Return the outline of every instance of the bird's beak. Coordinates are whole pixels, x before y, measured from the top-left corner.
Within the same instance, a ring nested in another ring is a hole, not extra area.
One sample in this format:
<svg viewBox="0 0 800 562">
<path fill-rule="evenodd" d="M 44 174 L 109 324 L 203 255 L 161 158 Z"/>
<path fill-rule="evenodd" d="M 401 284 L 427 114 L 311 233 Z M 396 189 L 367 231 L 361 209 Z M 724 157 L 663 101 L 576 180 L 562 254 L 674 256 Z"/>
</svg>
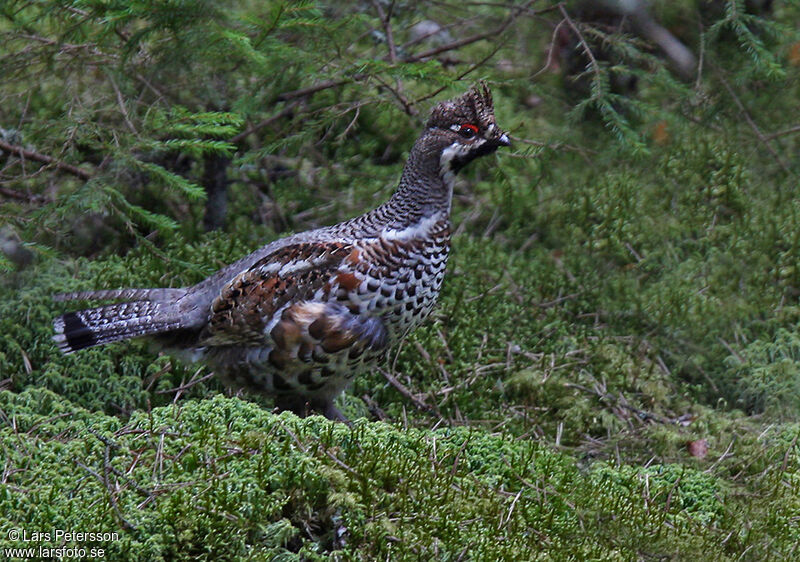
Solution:
<svg viewBox="0 0 800 562">
<path fill-rule="evenodd" d="M 508 133 L 503 133 L 502 135 L 495 139 L 495 143 L 499 146 L 509 147 L 511 146 L 511 142 L 507 134 Z"/>
</svg>

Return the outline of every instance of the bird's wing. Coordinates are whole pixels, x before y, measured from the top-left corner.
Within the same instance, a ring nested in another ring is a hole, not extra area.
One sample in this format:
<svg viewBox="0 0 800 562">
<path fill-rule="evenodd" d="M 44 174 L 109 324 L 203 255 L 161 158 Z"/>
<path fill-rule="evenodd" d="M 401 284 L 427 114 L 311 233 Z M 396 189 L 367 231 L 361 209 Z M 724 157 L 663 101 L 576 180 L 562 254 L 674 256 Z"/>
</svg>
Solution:
<svg viewBox="0 0 800 562">
<path fill-rule="evenodd" d="M 302 243 L 281 247 L 229 281 L 212 303 L 210 320 L 200 336 L 200 346 L 258 346 L 273 347 L 269 360 L 279 368 L 292 359 L 309 360 L 313 354 L 330 354 L 349 348 L 353 354 L 363 352 L 366 348 L 381 349 L 386 343 L 386 331 L 380 319 L 361 315 L 347 299 L 347 294 L 359 286 L 358 263 L 360 252 L 353 244 L 338 242 Z"/>
</svg>

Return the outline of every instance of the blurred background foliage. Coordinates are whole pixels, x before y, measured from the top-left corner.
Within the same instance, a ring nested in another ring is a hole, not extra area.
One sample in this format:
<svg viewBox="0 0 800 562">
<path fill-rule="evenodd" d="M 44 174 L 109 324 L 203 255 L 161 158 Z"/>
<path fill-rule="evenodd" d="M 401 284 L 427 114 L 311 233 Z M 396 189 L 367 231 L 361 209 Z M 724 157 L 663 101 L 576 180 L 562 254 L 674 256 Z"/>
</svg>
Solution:
<svg viewBox="0 0 800 562">
<path fill-rule="evenodd" d="M 373 208 L 391 195 L 407 153 L 433 105 L 485 78 L 493 88 L 498 121 L 514 138 L 514 148 L 464 171 L 455 188 L 453 257 L 436 317 L 412 336 L 381 369 L 356 381 L 341 405 L 350 417 L 372 419 L 377 441 L 414 439 L 413 455 L 435 453 L 438 428 L 464 426 L 488 450 L 508 441 L 556 458 L 537 478 L 560 478 L 561 512 L 527 512 L 548 486 L 515 488 L 526 467 L 513 465 L 513 479 L 494 461 L 495 482 L 472 492 L 464 476 L 458 500 L 411 505 L 384 485 L 356 487 L 326 503 L 288 469 L 270 485 L 295 499 L 269 514 L 269 531 L 231 530 L 225 517 L 194 529 L 193 501 L 228 501 L 200 486 L 183 513 L 179 497 L 147 504 L 176 529 L 146 548 L 130 537 L 128 556 L 178 556 L 175 535 L 196 547 L 208 533 L 242 533 L 242 551 L 311 557 L 341 551 L 354 558 L 403 554 L 457 558 L 476 544 L 476 559 L 489 559 L 484 529 L 471 525 L 475 515 L 492 513 L 511 538 L 498 557 L 519 557 L 521 545 L 595 557 L 679 557 L 712 546 L 718 558 L 783 559 L 796 553 L 798 407 L 800 403 L 800 200 L 796 195 L 800 165 L 800 4 L 761 0 L 439 2 L 374 0 L 370 2 L 10 0 L 0 6 L 0 387 L 7 389 L 1 412 L 9 461 L 0 487 L 11 486 L 10 524 L 21 519 L 27 464 L 65 462 L 84 478 L 71 455 L 43 461 L 17 448 L 16 416 L 33 416 L 32 427 L 68 410 L 123 437 L 127 420 L 141 431 L 154 431 L 140 416 L 172 403 L 203 411 L 223 389 L 205 369 L 158 354 L 140 341 L 60 357 L 50 338 L 52 318 L 65 309 L 49 296 L 77 289 L 189 285 L 278 236 L 340 221 Z M 61 441 L 90 450 L 101 470 L 109 466 L 86 427 L 36 437 L 45 449 Z M 458 524 L 446 529 L 411 523 L 409 535 L 397 538 L 396 517 L 446 508 Z M 125 528 L 112 492 L 100 487 L 100 518 Z M 412 477 L 406 461 L 366 455 L 354 470 L 389 462 L 401 479 Z M 327 482 L 340 466 L 325 455 L 304 469 Z M 346 527 L 351 541 L 338 542 L 311 529 L 322 520 L 331 534 Z M 530 541 L 525 526 L 544 526 L 556 541 Z M 453 482 L 426 473 L 432 490 L 445 495 Z M 237 445 L 246 448 L 258 426 L 237 433 Z M 209 467 L 201 457 L 176 479 Z M 625 500 L 640 506 L 614 520 Z M 253 416 L 244 402 L 220 403 Z M 581 552 L 572 532 L 594 545 Z M 666 504 L 650 510 L 650 492 Z M 351 439 L 374 445 L 368 432 Z M 73 517 L 91 517 L 85 503 Z M 331 430 L 310 421 L 311 433 Z M 268 411 L 270 401 L 247 396 Z M 363 512 L 369 502 L 390 507 Z M 375 419 L 399 424 L 385 430 Z M 112 475 L 127 492 L 131 483 Z"/>
</svg>

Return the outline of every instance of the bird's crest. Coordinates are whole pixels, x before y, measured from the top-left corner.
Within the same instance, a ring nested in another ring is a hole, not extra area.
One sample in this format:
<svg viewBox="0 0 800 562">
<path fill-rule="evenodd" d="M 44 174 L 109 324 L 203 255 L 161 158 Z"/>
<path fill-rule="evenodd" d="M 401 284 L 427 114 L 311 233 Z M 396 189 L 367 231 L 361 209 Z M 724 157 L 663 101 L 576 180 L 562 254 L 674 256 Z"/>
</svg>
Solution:
<svg viewBox="0 0 800 562">
<path fill-rule="evenodd" d="M 459 97 L 439 103 L 432 111 L 427 124 L 428 127 L 448 128 L 455 123 L 474 123 L 482 128 L 486 128 L 490 125 L 495 123 L 494 110 L 492 96 L 488 86 L 485 82 L 481 81 Z"/>
</svg>

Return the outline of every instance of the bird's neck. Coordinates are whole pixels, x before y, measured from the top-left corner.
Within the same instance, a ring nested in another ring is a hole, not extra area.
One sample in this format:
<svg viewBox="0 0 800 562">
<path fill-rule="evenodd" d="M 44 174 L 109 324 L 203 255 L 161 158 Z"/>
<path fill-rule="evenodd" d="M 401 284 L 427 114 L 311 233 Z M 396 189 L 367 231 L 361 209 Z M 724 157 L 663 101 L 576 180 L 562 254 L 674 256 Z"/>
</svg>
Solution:
<svg viewBox="0 0 800 562">
<path fill-rule="evenodd" d="M 397 188 L 391 199 L 385 204 L 388 208 L 398 213 L 400 217 L 412 221 L 419 220 L 436 215 L 449 217 L 455 174 L 446 166 L 442 167 L 442 147 L 434 146 L 423 136 L 416 142 L 409 155 Z"/>
</svg>

